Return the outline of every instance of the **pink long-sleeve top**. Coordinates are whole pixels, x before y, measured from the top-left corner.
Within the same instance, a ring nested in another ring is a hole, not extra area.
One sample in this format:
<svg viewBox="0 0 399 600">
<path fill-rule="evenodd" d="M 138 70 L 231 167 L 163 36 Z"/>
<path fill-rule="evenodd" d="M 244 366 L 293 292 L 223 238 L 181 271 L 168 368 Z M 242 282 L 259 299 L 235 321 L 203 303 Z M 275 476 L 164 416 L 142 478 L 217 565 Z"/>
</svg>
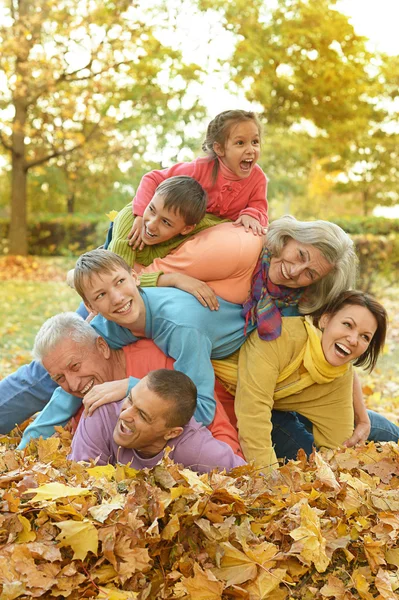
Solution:
<svg viewBox="0 0 399 600">
<path fill-rule="evenodd" d="M 249 177 L 239 180 L 219 159 L 219 169 L 216 181 L 212 182 L 212 172 L 215 161 L 203 156 L 187 163 L 178 163 L 168 168 L 149 172 L 142 178 L 133 203 L 133 213 L 137 216 L 142 216 L 145 209 L 151 200 L 158 185 L 170 177 L 184 175 L 192 177 L 198 181 L 208 194 L 207 212 L 226 218 L 234 220 L 243 215 L 248 215 L 258 220 L 265 228 L 268 224 L 267 183 L 267 177 L 259 166 L 255 165 Z"/>
</svg>

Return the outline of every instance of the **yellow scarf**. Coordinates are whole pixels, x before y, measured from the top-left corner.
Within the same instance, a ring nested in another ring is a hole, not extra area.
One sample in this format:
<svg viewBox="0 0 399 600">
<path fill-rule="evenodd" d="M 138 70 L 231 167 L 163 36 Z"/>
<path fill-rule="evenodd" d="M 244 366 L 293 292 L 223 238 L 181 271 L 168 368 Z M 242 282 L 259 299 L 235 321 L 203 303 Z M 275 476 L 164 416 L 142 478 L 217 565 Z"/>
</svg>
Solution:
<svg viewBox="0 0 399 600">
<path fill-rule="evenodd" d="M 315 383 L 320 384 L 330 383 L 335 379 L 344 375 L 351 365 L 347 364 L 338 367 L 330 365 L 325 359 L 321 344 L 321 340 L 322 332 L 315 327 L 309 317 L 305 317 L 304 323 L 308 336 L 307 341 L 298 355 L 280 374 L 277 380 L 277 384 L 282 383 L 303 365 L 305 370 L 300 376 L 299 380 L 274 393 L 275 400 L 290 396 L 299 392 Z M 220 379 L 227 390 L 234 395 L 236 390 L 237 380 L 237 371 L 239 351 L 238 351 L 226 359 L 212 361 L 214 368 L 216 377 Z"/>
</svg>

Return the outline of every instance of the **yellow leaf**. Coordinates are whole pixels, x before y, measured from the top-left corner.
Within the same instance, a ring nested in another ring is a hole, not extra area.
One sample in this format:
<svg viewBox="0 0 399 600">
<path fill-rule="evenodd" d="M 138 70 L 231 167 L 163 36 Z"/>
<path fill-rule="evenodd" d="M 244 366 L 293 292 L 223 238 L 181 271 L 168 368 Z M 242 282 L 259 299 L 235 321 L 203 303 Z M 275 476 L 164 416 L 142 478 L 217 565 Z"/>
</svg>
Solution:
<svg viewBox="0 0 399 600">
<path fill-rule="evenodd" d="M 173 515 L 163 530 L 161 535 L 162 539 L 171 540 L 174 536 L 180 529 L 180 523 L 178 515 Z"/>
<path fill-rule="evenodd" d="M 183 578 L 183 585 L 190 596 L 190 600 L 221 600 L 221 596 L 224 586 L 222 582 L 219 582 L 209 570 L 204 571 L 199 567 L 198 563 L 194 563 L 194 577 L 190 578 Z"/>
<path fill-rule="evenodd" d="M 88 519 L 81 522 L 73 521 L 69 520 L 56 523 L 56 526 L 61 529 L 61 533 L 57 537 L 60 541 L 60 546 L 70 546 L 74 552 L 73 558 L 83 560 L 89 551 L 93 552 L 93 554 L 97 555 L 98 545 L 98 533 L 96 528 Z"/>
<path fill-rule="evenodd" d="M 118 212 L 119 211 L 113 210 L 108 213 L 106 213 L 106 215 L 109 219 L 112 223 L 113 222 L 118 214 Z"/>
<path fill-rule="evenodd" d="M 89 468 L 87 468 L 87 473 L 96 479 L 100 479 L 105 478 L 109 481 L 111 481 L 115 475 L 115 467 L 109 463 L 108 465 Z"/>
<path fill-rule="evenodd" d="M 263 600 L 267 598 L 269 594 L 277 588 L 287 572 L 283 569 L 275 569 L 271 571 L 262 570 L 255 581 L 248 586 L 246 588 L 250 595 L 251 600 Z"/>
<path fill-rule="evenodd" d="M 35 532 L 31 531 L 31 525 L 28 519 L 21 515 L 17 515 L 18 519 L 23 527 L 23 531 L 19 532 L 15 542 L 20 543 L 31 542 L 35 540 L 36 536 Z"/>
<path fill-rule="evenodd" d="M 213 491 L 211 487 L 196 473 L 188 469 L 179 470 L 180 473 L 186 481 L 195 491 L 200 492 L 205 492 L 212 493 Z"/>
<path fill-rule="evenodd" d="M 326 597 L 333 597 L 339 600 L 343 600 L 345 596 L 345 586 L 343 582 L 337 577 L 333 575 L 329 575 L 327 583 L 319 590 L 321 594 Z"/>
<path fill-rule="evenodd" d="M 126 479 L 131 479 L 136 477 L 137 473 L 139 473 L 139 471 L 135 469 L 128 467 L 130 466 L 117 464 L 115 468 L 115 480 L 118 482 L 122 481 Z"/>
<path fill-rule="evenodd" d="M 388 564 L 392 564 L 399 568 L 399 548 L 395 548 L 397 549 L 391 549 L 387 550 L 385 554 L 385 558 Z"/>
<path fill-rule="evenodd" d="M 100 592 L 97 598 L 105 600 L 132 600 L 138 597 L 138 593 L 131 591 L 125 591 L 119 590 L 114 587 L 100 587 Z"/>
<path fill-rule="evenodd" d="M 337 481 L 333 472 L 330 466 L 324 460 L 318 452 L 315 452 L 314 456 L 315 462 L 317 469 L 316 468 L 317 479 L 335 491 L 340 491 L 341 487 Z"/>
<path fill-rule="evenodd" d="M 313 509 L 305 502 L 301 507 L 300 512 L 301 522 L 301 526 L 293 530 L 290 534 L 296 542 L 291 549 L 291 553 L 299 552 L 302 558 L 308 562 L 313 562 L 318 572 L 324 572 L 329 565 L 330 561 L 326 553 L 326 540 L 322 535 L 320 527 L 320 520 L 315 509 Z"/>
<path fill-rule="evenodd" d="M 104 501 L 101 505 L 95 506 L 90 508 L 89 511 L 92 517 L 103 524 L 108 517 L 114 510 L 118 510 L 123 508 L 124 504 L 124 500 L 116 501 L 114 497 L 112 503 L 106 503 Z"/>
<path fill-rule="evenodd" d="M 53 482 L 40 486 L 37 488 L 30 488 L 23 493 L 36 493 L 35 497 L 30 502 L 36 502 L 48 500 L 54 500 L 60 498 L 88 495 L 92 492 L 89 489 L 80 487 L 72 487 L 61 483 Z"/>
<path fill-rule="evenodd" d="M 375 586 L 381 595 L 384 600 L 397 600 L 397 595 L 393 591 L 389 576 L 387 572 L 380 568 L 376 576 L 375 581 Z"/>
</svg>

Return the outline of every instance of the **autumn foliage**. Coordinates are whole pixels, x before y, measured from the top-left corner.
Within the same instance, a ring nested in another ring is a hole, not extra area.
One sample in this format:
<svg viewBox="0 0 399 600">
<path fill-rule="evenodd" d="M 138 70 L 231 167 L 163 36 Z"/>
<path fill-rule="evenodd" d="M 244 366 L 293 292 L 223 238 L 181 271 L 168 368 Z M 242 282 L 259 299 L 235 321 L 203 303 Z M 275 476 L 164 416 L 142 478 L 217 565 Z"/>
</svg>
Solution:
<svg viewBox="0 0 399 600">
<path fill-rule="evenodd" d="M 15 437 L 1 438 L 0 478 L 1 508 L 0 591 L 2 600 L 37 597 L 52 598 L 164 599 L 177 598 L 189 600 L 330 598 L 338 600 L 395 600 L 399 589 L 399 546 L 397 541 L 399 528 L 399 445 L 389 443 L 313 454 L 309 463 L 303 457 L 286 465 L 270 476 L 264 476 L 250 466 L 237 468 L 229 474 L 217 472 L 200 476 L 175 464 L 167 457 L 155 468 L 138 472 L 124 465 L 97 467 L 67 461 L 69 434 L 60 427 L 58 437 L 32 443 L 24 452 L 14 451 Z"/>
</svg>

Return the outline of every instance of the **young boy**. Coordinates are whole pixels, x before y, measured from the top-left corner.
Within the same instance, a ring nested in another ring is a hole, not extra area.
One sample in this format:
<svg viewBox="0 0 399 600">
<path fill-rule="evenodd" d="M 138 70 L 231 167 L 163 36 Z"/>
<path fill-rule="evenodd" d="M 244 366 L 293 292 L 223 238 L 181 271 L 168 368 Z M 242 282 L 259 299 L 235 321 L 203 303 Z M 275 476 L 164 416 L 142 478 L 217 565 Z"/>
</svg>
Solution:
<svg viewBox="0 0 399 600">
<path fill-rule="evenodd" d="M 200 305 L 193 296 L 182 291 L 169 288 L 155 288 L 139 289 L 137 276 L 121 257 L 107 250 L 98 249 L 84 254 L 77 261 L 74 274 L 74 286 L 90 311 L 97 315 L 90 323 L 112 348 L 120 348 L 144 338 L 152 339 L 164 354 L 175 359 L 174 368 L 188 375 L 196 384 L 198 391 L 197 408 L 194 415 L 197 421 L 209 425 L 215 417 L 214 385 L 215 381 L 211 358 L 218 359 L 224 358 L 235 352 L 245 342 L 244 319 L 241 315 L 242 306 L 219 299 L 219 311 L 211 311 Z M 53 424 L 57 422 L 57 409 L 53 398 L 38 418 L 35 427 L 35 437 L 39 434 L 38 423 L 46 427 L 46 413 L 52 416 Z M 57 403 L 60 407 L 60 423 L 67 415 L 68 395 L 57 394 Z M 71 404 L 70 418 L 76 412 L 76 400 L 69 396 Z M 108 396 L 106 402 L 120 400 L 120 391 L 117 397 Z M 254 328 L 254 324 L 247 327 L 247 336 Z M 29 427 L 25 433 L 25 439 L 31 435 Z"/>
<path fill-rule="evenodd" d="M 131 229 L 135 218 L 132 212 L 132 206 L 131 202 L 118 213 L 112 229 L 112 238 L 107 248 L 122 257 L 129 266 L 133 267 L 137 264 L 143 267 L 147 267 L 152 264 L 155 259 L 162 259 L 192 236 L 206 229 L 228 221 L 212 214 L 206 214 L 207 194 L 200 184 L 193 177 L 183 176 L 175 176 L 165 181 L 158 186 L 152 199 L 140 219 L 143 221 L 141 235 L 142 242 L 137 250 L 130 245 L 127 236 Z M 164 275 L 161 271 L 140 274 L 140 282 L 143 287 L 163 286 L 175 287 L 196 295 L 198 300 L 205 306 L 215 310 L 218 305 L 215 295 L 212 290 L 201 281 L 183 274 Z M 73 288 L 73 269 L 67 274 L 67 283 Z M 203 292 L 203 296 L 197 293 Z"/>
</svg>

